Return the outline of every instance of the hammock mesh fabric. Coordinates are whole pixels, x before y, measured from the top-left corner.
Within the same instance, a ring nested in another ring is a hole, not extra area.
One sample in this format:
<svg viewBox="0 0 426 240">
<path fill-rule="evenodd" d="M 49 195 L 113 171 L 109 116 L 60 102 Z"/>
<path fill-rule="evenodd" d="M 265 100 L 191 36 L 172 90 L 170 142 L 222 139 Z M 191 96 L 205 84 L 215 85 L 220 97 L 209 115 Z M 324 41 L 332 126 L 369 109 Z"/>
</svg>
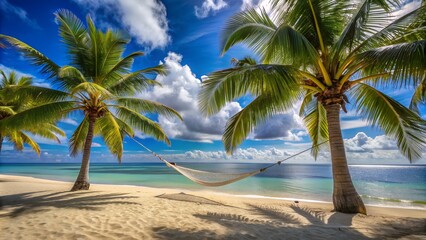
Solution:
<svg viewBox="0 0 426 240">
<path fill-rule="evenodd" d="M 222 173 L 210 172 L 198 170 L 187 168 L 170 163 L 164 159 L 160 159 L 167 164 L 167 166 L 171 167 L 186 177 L 193 181 L 197 183 L 205 186 L 209 186 L 213 187 L 226 185 L 237 181 L 257 174 L 261 172 L 261 170 L 251 171 L 253 172 L 239 173 Z"/>
</svg>

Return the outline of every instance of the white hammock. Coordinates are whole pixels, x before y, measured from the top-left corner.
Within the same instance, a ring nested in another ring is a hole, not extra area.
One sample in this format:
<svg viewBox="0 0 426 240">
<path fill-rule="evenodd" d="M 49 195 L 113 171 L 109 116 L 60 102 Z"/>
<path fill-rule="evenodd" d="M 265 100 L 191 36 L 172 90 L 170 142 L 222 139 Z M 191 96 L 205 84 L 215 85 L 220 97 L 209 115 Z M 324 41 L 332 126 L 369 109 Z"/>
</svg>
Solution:
<svg viewBox="0 0 426 240">
<path fill-rule="evenodd" d="M 301 154 L 312 149 L 313 147 L 307 149 L 286 158 L 268 166 L 254 171 L 241 173 L 223 173 L 203 171 L 179 166 L 175 163 L 169 162 L 145 146 L 141 143 L 133 139 L 135 142 L 151 153 L 165 163 L 169 167 L 173 168 L 184 176 L 193 181 L 199 184 L 206 186 L 212 187 L 223 186 L 240 180 L 260 173 L 276 165 L 280 165 L 284 161 Z M 315 146 L 323 145 L 326 141 Z"/>
</svg>

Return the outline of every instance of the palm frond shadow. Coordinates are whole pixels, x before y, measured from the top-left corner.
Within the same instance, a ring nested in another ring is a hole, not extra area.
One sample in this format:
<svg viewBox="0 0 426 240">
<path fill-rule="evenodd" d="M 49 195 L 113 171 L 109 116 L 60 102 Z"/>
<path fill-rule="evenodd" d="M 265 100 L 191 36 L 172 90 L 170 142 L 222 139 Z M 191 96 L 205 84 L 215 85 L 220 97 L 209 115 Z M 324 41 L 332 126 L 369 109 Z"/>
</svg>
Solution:
<svg viewBox="0 0 426 240">
<path fill-rule="evenodd" d="M 189 203 L 204 204 L 215 205 L 234 208 L 240 208 L 238 207 L 229 205 L 204 197 L 202 197 L 190 194 L 187 194 L 183 192 L 179 192 L 181 193 L 169 194 L 163 194 L 156 196 L 158 198 L 170 200 L 174 201 L 191 202 Z"/>
<path fill-rule="evenodd" d="M 37 212 L 40 211 L 48 211 L 52 210 L 51 207 L 56 208 L 71 208 L 80 209 L 97 210 L 101 211 L 103 205 L 112 204 L 139 204 L 125 200 L 136 198 L 135 196 L 126 196 L 126 193 L 115 193 L 101 194 L 95 191 L 87 192 L 57 192 L 47 193 L 43 191 L 39 192 L 33 192 L 18 194 L 7 195 L 0 198 L 0 209 L 11 208 L 12 210 L 2 214 L 0 216 L 4 216 L 17 217 L 24 214 Z"/>
<path fill-rule="evenodd" d="M 361 232 L 357 228 L 351 227 L 353 218 L 356 214 L 350 214 L 334 213 L 327 218 L 325 213 L 312 209 L 294 204 L 289 206 L 295 213 L 283 212 L 277 208 L 266 206 L 249 205 L 249 216 L 239 214 L 210 212 L 206 214 L 193 214 L 205 224 L 219 224 L 227 230 L 224 234 L 216 231 L 201 229 L 188 229 L 161 227 L 152 228 L 157 239 L 265 239 L 265 235 L 270 239 L 339 239 L 346 238 L 350 239 L 393 238 L 410 237 L 426 235 L 426 222 L 422 225 L 422 219 L 408 219 L 406 224 L 400 224 L 390 221 L 381 221 L 373 226 L 366 226 L 368 235 Z M 416 221 L 414 225 L 407 222 Z M 389 229 L 389 231 L 383 231 L 383 229 Z M 308 221 L 301 221 L 305 219 Z"/>
<path fill-rule="evenodd" d="M 301 224 L 302 222 L 294 215 L 284 212 L 280 211 L 274 207 L 264 206 L 250 205 L 249 203 L 249 205 L 254 212 L 259 215 L 265 217 L 269 219 L 272 219 L 276 221 L 281 223 L 296 224 Z"/>
</svg>

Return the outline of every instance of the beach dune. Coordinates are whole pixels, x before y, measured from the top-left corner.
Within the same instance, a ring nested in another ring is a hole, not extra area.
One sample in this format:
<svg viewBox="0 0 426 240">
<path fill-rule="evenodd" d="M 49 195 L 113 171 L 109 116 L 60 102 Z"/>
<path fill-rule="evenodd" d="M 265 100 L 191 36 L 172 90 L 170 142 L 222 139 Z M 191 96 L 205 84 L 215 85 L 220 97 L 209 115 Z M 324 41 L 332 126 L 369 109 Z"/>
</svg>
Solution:
<svg viewBox="0 0 426 240">
<path fill-rule="evenodd" d="M 107 185 L 93 184 L 90 191 L 68 192 L 73 183 L 46 180 L 20 176 L 0 175 L 0 194 L 1 198 L 0 221 L 0 239 L 366 239 L 370 238 L 387 239 L 426 239 L 426 210 L 413 209 L 368 207 L 369 215 L 351 215 L 332 212 L 332 205 L 327 203 L 295 202 L 272 199 L 249 198 L 204 191 L 185 191 L 170 189 L 151 188 L 135 186 Z"/>
</svg>

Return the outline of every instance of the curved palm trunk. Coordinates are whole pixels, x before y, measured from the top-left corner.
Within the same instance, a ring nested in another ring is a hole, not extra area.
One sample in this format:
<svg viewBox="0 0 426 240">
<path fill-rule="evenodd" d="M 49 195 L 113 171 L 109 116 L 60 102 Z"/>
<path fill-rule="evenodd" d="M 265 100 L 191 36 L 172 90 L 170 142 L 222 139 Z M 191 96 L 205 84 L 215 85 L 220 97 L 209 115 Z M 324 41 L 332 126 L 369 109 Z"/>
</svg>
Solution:
<svg viewBox="0 0 426 240">
<path fill-rule="evenodd" d="M 346 213 L 359 213 L 366 214 L 366 209 L 362 200 L 356 191 L 351 179 L 346 157 L 344 144 L 341 132 L 340 121 L 339 115 L 340 115 L 340 104 L 332 104 L 326 106 L 329 135 L 332 162 L 333 182 L 333 202 L 335 211 Z"/>
<path fill-rule="evenodd" d="M 89 179 L 89 164 L 91 148 L 94 132 L 94 127 L 96 120 L 96 114 L 89 114 L 89 126 L 87 135 L 85 140 L 83 156 L 82 158 L 82 162 L 79 174 L 71 190 L 72 191 L 84 190 L 88 190 L 90 186 Z"/>
</svg>

